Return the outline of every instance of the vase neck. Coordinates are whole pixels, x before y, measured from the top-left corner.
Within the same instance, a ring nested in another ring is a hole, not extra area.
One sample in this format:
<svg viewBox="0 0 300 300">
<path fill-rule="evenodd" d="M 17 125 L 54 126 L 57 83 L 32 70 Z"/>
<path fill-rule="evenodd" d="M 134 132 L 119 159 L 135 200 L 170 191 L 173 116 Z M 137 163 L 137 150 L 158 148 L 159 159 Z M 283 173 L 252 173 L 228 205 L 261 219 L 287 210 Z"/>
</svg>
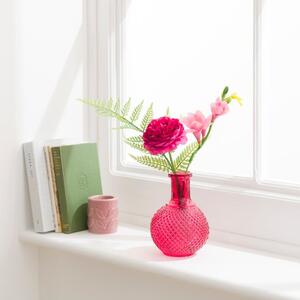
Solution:
<svg viewBox="0 0 300 300">
<path fill-rule="evenodd" d="M 185 207 L 191 205 L 192 203 L 190 196 L 190 177 L 193 175 L 190 173 L 181 172 L 183 173 L 169 174 L 169 176 L 171 179 L 171 199 L 169 205 L 179 207 Z"/>
</svg>

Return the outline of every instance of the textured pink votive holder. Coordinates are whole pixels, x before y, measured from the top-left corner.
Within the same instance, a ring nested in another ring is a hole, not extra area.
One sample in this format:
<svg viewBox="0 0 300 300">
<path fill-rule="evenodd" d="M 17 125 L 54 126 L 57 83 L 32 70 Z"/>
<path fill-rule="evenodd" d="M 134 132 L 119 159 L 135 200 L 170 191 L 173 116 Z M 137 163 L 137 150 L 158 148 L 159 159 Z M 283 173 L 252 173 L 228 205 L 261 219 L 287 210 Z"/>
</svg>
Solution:
<svg viewBox="0 0 300 300">
<path fill-rule="evenodd" d="M 117 198 L 112 196 L 106 195 L 95 195 L 88 198 L 88 229 L 90 233 L 105 234 L 112 233 L 117 231 L 118 221 L 118 211 Z"/>
</svg>

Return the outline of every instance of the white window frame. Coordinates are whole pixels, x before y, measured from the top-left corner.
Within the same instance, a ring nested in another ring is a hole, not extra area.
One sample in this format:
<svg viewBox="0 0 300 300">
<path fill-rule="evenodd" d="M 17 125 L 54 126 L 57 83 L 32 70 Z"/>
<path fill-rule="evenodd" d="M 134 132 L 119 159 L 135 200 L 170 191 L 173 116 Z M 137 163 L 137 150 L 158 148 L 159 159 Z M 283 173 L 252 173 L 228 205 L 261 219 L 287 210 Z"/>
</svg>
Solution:
<svg viewBox="0 0 300 300">
<path fill-rule="evenodd" d="M 211 230 L 210 236 L 211 240 L 220 241 L 291 256 L 300 257 L 300 187 L 272 182 L 262 181 L 259 170 L 261 157 L 260 140 L 261 136 L 260 101 L 260 72 L 261 18 L 262 0 L 253 0 L 253 38 L 254 42 L 253 55 L 253 79 L 254 111 L 253 118 L 254 128 L 253 153 L 253 179 L 202 173 L 193 177 L 192 186 L 192 198 L 207 215 Z M 121 218 L 125 221 L 139 225 L 148 226 L 151 217 L 155 210 L 168 201 L 169 193 L 169 180 L 166 175 L 139 166 L 126 164 L 122 161 L 123 153 L 120 138 L 121 132 L 111 131 L 113 121 L 103 118 L 98 118 L 93 110 L 89 110 L 88 123 L 89 137 L 100 140 L 101 169 L 105 194 L 109 192 L 117 195 L 120 199 Z M 120 83 L 122 54 L 120 50 L 122 42 L 122 0 L 85 0 L 87 49 L 85 68 L 86 72 L 86 96 L 90 98 L 106 99 L 120 96 Z"/>
</svg>

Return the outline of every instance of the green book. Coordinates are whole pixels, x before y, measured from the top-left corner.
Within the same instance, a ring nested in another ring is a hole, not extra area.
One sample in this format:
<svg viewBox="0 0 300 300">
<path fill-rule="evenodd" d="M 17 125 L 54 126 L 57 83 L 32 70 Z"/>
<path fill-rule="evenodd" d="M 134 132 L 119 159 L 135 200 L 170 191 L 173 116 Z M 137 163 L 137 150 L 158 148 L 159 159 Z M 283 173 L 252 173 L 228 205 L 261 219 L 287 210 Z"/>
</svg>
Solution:
<svg viewBox="0 0 300 300">
<path fill-rule="evenodd" d="M 55 177 L 60 214 L 61 214 L 62 232 L 67 233 L 75 232 L 87 229 L 87 204 L 89 196 L 98 194 L 102 194 L 102 188 L 99 167 L 98 153 L 96 143 L 82 143 L 84 144 L 67 145 L 51 148 L 52 153 Z"/>
</svg>

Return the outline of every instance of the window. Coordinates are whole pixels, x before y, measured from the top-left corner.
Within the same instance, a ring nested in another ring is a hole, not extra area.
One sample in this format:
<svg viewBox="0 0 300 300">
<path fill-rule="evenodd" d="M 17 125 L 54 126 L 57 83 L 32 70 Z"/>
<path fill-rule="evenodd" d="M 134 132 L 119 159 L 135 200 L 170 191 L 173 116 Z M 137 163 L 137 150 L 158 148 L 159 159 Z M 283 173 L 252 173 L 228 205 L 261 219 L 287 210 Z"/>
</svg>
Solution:
<svg viewBox="0 0 300 300">
<path fill-rule="evenodd" d="M 300 161 L 297 157 L 300 144 L 294 137 L 294 131 L 300 125 L 296 115 L 300 103 L 297 99 L 297 71 L 300 60 L 297 55 L 300 43 L 298 38 L 300 29 L 297 18 L 293 17 L 300 5 L 296 0 L 282 1 L 254 0 L 240 1 L 236 0 L 188 1 L 177 0 L 149 1 L 145 0 L 117 1 L 101 0 L 88 4 L 89 33 L 88 50 L 91 54 L 87 60 L 88 92 L 89 96 L 104 98 L 111 96 L 123 99 L 130 97 L 137 101 L 143 99 L 154 102 L 158 116 L 170 105 L 173 115 L 198 109 L 206 110 L 226 83 L 243 95 L 245 106 L 241 109 L 232 105 L 230 115 L 218 120 L 213 137 L 199 156 L 193 170 L 192 197 L 206 213 L 210 224 L 212 238 L 284 253 L 300 253 L 300 235 L 295 228 L 300 228 L 299 172 L 295 166 Z M 104 187 L 121 198 L 120 205 L 123 220 L 147 224 L 153 212 L 169 200 L 168 179 L 159 173 L 135 165 L 127 156 L 128 149 L 120 143 L 120 133 L 110 131 L 111 122 L 101 118 L 97 135 L 101 143 Z M 91 114 L 91 134 L 95 134 L 95 120 Z M 220 150 L 227 160 L 216 160 Z"/>
<path fill-rule="evenodd" d="M 162 113 L 170 105 L 172 116 L 180 117 L 183 113 L 199 109 L 209 114 L 210 105 L 215 99 L 226 84 L 239 87 L 246 101 L 244 109 L 240 110 L 238 106 L 231 106 L 232 114 L 225 120 L 220 121 L 214 128 L 214 136 L 193 163 L 193 173 L 207 173 L 246 177 L 251 177 L 253 165 L 252 156 L 252 90 L 253 84 L 252 75 L 253 71 L 252 54 L 252 1 L 228 0 L 230 1 L 166 0 L 162 1 L 134 0 L 130 1 L 120 1 L 123 17 L 123 38 L 119 48 L 122 53 L 122 72 L 120 80 L 120 98 L 143 99 L 154 102 L 154 110 Z M 123 159 L 126 164 L 129 159 L 127 148 Z M 235 16 L 232 11 L 239 11 Z"/>
<path fill-rule="evenodd" d="M 297 137 L 297 129 L 300 129 L 300 120 L 298 114 L 300 107 L 300 97 L 298 93 L 300 60 L 299 56 L 300 46 L 300 21 L 296 15 L 300 7 L 299 1 L 292 0 L 284 1 L 277 0 L 273 1 L 268 0 L 263 2 L 262 34 L 261 43 L 261 97 L 262 108 L 261 116 L 265 121 L 261 122 L 262 130 L 262 135 L 261 139 L 262 145 L 261 174 L 263 179 L 268 181 L 293 185 L 300 185 L 300 171 L 299 173 L 300 160 L 299 156 L 300 150 L 300 143 Z"/>
</svg>

